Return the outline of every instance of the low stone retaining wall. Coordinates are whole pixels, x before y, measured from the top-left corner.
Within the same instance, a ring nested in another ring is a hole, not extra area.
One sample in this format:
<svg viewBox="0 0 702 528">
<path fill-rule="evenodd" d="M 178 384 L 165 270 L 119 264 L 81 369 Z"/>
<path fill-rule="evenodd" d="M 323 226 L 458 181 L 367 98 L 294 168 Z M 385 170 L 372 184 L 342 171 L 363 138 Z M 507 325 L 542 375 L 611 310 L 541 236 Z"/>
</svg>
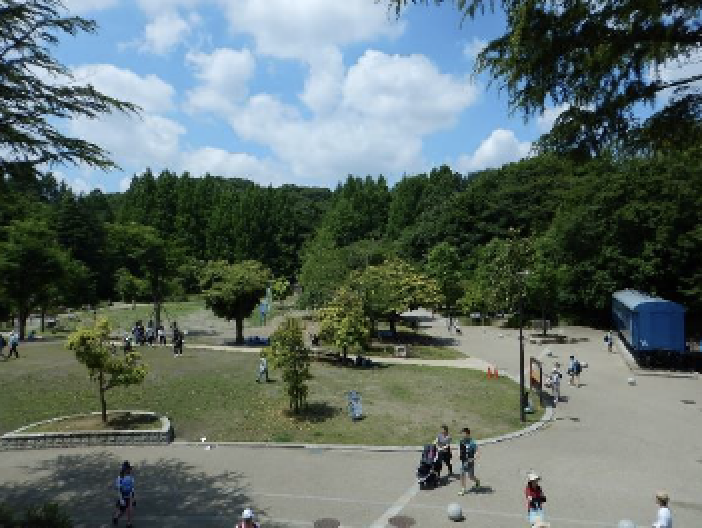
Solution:
<svg viewBox="0 0 702 528">
<path fill-rule="evenodd" d="M 83 431 L 71 432 L 41 432 L 33 433 L 25 431 L 37 426 L 83 415 L 74 415 L 56 418 L 28 425 L 17 430 L 0 437 L 0 450 L 17 449 L 38 449 L 64 447 L 105 446 L 116 445 L 122 446 L 131 445 L 153 445 L 168 444 L 172 442 L 174 436 L 170 421 L 166 416 L 160 416 L 161 428 L 148 430 Z M 156 413 L 141 411 L 113 411 L 109 413 L 128 412 L 132 414 L 158 416 Z M 90 413 L 94 415 L 101 413 Z"/>
</svg>

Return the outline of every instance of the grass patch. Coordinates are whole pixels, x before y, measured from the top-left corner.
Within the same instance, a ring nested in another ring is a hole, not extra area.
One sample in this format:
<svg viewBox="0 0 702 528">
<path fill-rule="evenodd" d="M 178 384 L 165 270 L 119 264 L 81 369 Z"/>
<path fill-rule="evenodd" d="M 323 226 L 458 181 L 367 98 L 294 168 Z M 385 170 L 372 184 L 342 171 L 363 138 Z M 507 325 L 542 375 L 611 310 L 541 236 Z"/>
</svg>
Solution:
<svg viewBox="0 0 702 528">
<path fill-rule="evenodd" d="M 160 418 L 154 415 L 134 414 L 127 412 L 120 412 L 116 413 L 109 413 L 107 423 L 103 423 L 100 415 L 86 415 L 76 416 L 48 423 L 40 424 L 25 430 L 27 433 L 50 432 L 95 431 L 122 430 L 159 430 L 162 426 Z"/>
<path fill-rule="evenodd" d="M 518 386 L 506 378 L 487 381 L 483 373 L 465 369 L 427 368 L 408 365 L 397 365 L 367 369 L 344 368 L 326 364 L 313 364 L 308 409 L 300 417 L 288 414 L 284 386 L 277 371 L 272 371 L 272 383 L 255 383 L 258 354 L 186 349 L 184 357 L 174 359 L 168 348 L 140 348 L 150 371 L 143 385 L 130 388 L 117 388 L 108 392 L 108 409 L 142 409 L 169 416 L 178 439 L 195 441 L 204 436 L 213 441 L 271 441 L 392 445 L 419 445 L 431 440 L 440 424 L 447 423 L 456 437 L 460 427 L 469 426 L 478 438 L 490 437 L 520 428 L 518 412 Z M 57 343 L 31 343 L 23 346 L 21 359 L 0 362 L 0 383 L 4 393 L 13 395 L 11 405 L 4 406 L 0 418 L 0 434 L 28 424 L 63 415 L 86 413 L 99 410 L 97 388 L 88 378 L 87 370 L 77 362 L 72 354 Z M 346 410 L 346 392 L 360 390 L 363 400 L 364 420 L 352 424 Z M 529 420 L 537 421 L 541 413 L 535 413 Z"/>
<path fill-rule="evenodd" d="M 450 347 L 442 346 L 419 346 L 411 345 L 409 357 L 419 359 L 428 359 L 445 360 L 462 359 L 468 357 L 455 349 Z M 377 345 L 369 349 L 366 353 L 371 356 L 378 357 L 392 357 L 394 353 L 394 346 Z"/>
</svg>

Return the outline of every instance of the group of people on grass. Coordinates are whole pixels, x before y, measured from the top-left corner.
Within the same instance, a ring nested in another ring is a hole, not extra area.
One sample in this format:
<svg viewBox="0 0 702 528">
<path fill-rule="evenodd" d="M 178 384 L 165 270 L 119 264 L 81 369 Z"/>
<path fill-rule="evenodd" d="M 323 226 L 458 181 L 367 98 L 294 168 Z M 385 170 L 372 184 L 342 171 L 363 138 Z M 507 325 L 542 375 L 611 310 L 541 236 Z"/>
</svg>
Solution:
<svg viewBox="0 0 702 528">
<path fill-rule="evenodd" d="M 149 345 L 153 346 L 157 343 L 162 346 L 167 346 L 166 330 L 162 324 L 155 328 L 153 321 L 149 321 L 145 327 L 141 320 L 137 320 L 129 332 L 125 332 L 124 339 L 124 349 L 125 353 L 132 350 L 134 344 L 141 346 Z M 176 321 L 171 324 L 172 332 L 172 341 L 174 357 L 182 356 L 184 340 L 184 334 L 178 327 Z"/>
<path fill-rule="evenodd" d="M 19 346 L 19 334 L 14 330 L 10 332 L 7 338 L 0 333 L 0 354 L 3 358 L 10 359 L 14 355 L 18 360 L 19 354 L 18 350 Z M 4 349 L 7 345 L 9 348 L 8 354 L 6 357 L 4 354 Z"/>
</svg>

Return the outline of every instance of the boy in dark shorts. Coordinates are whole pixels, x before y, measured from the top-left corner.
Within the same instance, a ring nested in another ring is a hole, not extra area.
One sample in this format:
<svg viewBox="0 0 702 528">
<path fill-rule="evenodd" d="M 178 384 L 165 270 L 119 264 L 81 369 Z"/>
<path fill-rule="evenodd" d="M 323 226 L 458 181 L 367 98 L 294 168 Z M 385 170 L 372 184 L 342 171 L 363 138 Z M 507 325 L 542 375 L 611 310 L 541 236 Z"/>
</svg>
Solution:
<svg viewBox="0 0 702 528">
<path fill-rule="evenodd" d="M 126 512 L 127 516 L 127 528 L 132 528 L 132 512 L 135 505 L 134 486 L 134 479 L 131 473 L 131 466 L 128 461 L 124 461 L 122 465 L 120 473 L 116 481 L 116 485 L 118 492 L 118 498 L 116 504 L 116 508 L 112 520 L 113 526 L 117 526 L 119 518 Z"/>
<path fill-rule="evenodd" d="M 480 480 L 475 475 L 475 461 L 477 454 L 478 447 L 471 437 L 471 433 L 469 428 L 462 428 L 463 436 L 459 443 L 459 449 L 461 464 L 461 470 L 460 474 L 461 484 L 461 489 L 458 494 L 463 496 L 466 492 L 466 475 L 473 481 L 475 489 L 480 487 Z"/>
</svg>

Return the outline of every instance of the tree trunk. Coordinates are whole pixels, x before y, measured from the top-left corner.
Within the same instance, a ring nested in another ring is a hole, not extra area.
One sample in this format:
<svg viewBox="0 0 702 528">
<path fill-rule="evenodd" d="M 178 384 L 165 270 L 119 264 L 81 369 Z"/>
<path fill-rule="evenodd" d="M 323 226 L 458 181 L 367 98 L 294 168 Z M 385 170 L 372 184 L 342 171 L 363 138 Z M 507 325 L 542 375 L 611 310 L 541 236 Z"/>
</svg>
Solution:
<svg viewBox="0 0 702 528">
<path fill-rule="evenodd" d="M 396 323 L 394 316 L 392 317 L 391 317 L 389 321 L 391 334 L 393 339 L 396 339 L 397 336 Z"/>
<path fill-rule="evenodd" d="M 26 337 L 26 330 L 27 320 L 29 315 L 29 311 L 20 309 L 18 314 L 19 334 L 19 339 L 23 341 Z"/>
<path fill-rule="evenodd" d="M 102 419 L 103 423 L 107 423 L 107 407 L 105 394 L 104 379 L 104 373 L 100 370 L 98 378 L 99 390 L 99 394 L 101 406 L 101 411 Z"/>
<path fill-rule="evenodd" d="M 46 314 L 45 308 L 41 308 L 40 323 L 40 329 L 41 333 L 44 333 L 45 329 L 45 312 Z"/>
<path fill-rule="evenodd" d="M 542 335 L 545 336 L 547 335 L 546 326 L 545 310 L 542 306 Z"/>
<path fill-rule="evenodd" d="M 161 323 L 161 314 L 162 304 L 160 300 L 155 298 L 154 303 L 154 329 L 158 329 L 160 327 Z"/>
<path fill-rule="evenodd" d="M 243 318 L 239 317 L 238 316 L 235 320 L 236 328 L 236 339 L 235 343 L 239 345 L 244 344 L 243 327 Z"/>
</svg>

